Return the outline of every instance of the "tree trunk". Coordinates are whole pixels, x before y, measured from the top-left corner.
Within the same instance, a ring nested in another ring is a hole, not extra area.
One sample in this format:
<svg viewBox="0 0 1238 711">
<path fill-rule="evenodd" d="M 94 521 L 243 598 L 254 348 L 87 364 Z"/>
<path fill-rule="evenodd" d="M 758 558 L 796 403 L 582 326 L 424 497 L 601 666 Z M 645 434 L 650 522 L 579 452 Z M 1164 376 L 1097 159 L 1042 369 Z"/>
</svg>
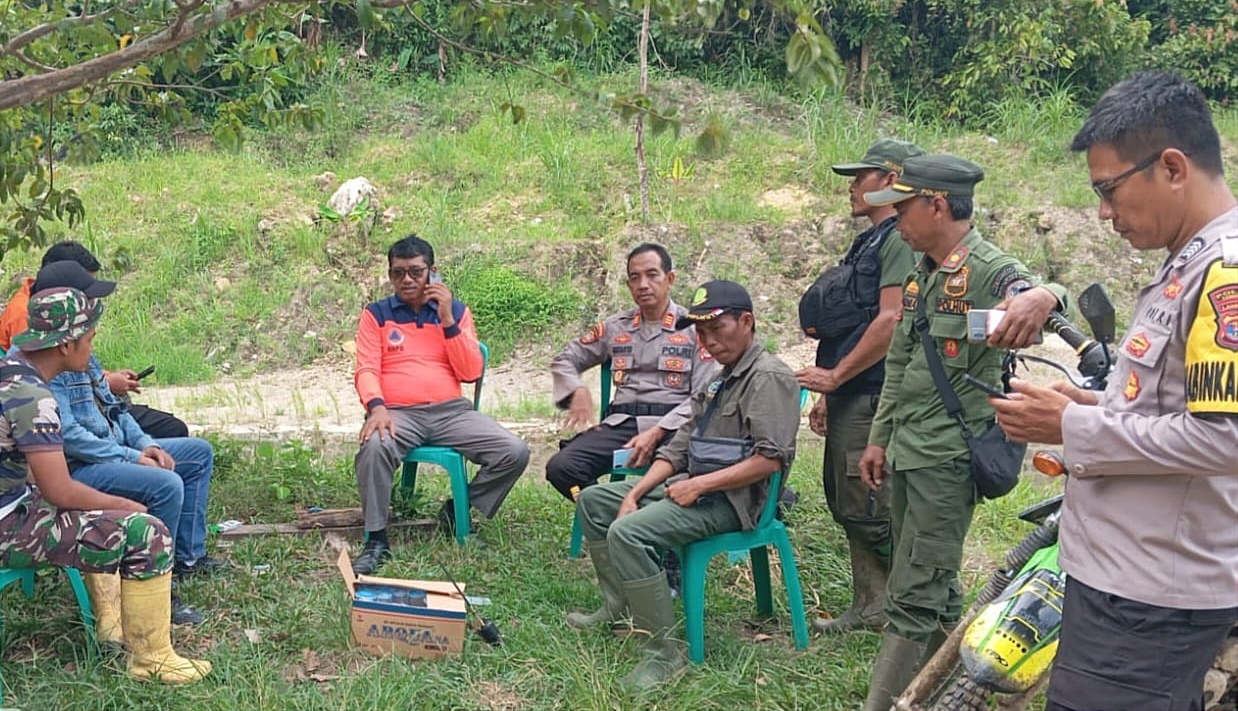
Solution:
<svg viewBox="0 0 1238 711">
<path fill-rule="evenodd" d="M 643 113 L 639 113 L 636 118 L 635 130 L 636 138 L 635 150 L 638 170 L 639 191 L 642 222 L 648 222 L 649 218 L 648 169 L 644 150 L 645 122 Z M 638 41 L 639 69 L 639 93 L 647 96 L 648 88 L 648 44 L 650 29 L 652 3 L 648 2 L 644 7 L 642 19 L 642 26 Z"/>
</svg>

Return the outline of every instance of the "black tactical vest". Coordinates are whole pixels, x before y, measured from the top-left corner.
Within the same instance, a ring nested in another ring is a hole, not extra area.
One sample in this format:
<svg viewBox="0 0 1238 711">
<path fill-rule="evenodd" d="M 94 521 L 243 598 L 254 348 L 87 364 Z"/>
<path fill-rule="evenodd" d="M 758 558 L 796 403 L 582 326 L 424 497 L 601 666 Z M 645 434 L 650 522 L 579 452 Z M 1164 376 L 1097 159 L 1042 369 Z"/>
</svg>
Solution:
<svg viewBox="0 0 1238 711">
<path fill-rule="evenodd" d="M 886 239 L 894 229 L 898 217 L 892 216 L 858 236 L 839 265 L 826 270 L 806 291 L 799 304 L 800 324 L 806 335 L 819 339 L 816 362 L 819 367 L 832 368 L 853 349 L 879 311 L 881 272 L 881 251 Z M 884 360 L 859 374 L 839 388 L 837 394 L 879 393 L 884 376 Z"/>
</svg>

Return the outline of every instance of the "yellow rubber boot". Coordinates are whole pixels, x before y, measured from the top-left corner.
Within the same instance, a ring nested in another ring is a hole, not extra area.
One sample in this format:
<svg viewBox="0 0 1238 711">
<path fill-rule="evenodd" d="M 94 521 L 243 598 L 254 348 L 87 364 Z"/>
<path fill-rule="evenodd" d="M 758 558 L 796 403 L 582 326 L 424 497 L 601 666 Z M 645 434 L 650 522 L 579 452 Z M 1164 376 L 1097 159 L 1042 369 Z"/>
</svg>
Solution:
<svg viewBox="0 0 1238 711">
<path fill-rule="evenodd" d="M 124 639 L 121 616 L 121 587 L 119 573 L 83 573 L 83 579 L 88 591 L 96 623 L 95 630 L 96 641 L 100 645 L 113 645 L 120 646 L 124 644 Z"/>
<path fill-rule="evenodd" d="M 123 579 L 120 586 L 122 623 L 126 641 L 131 652 L 128 669 L 131 676 L 140 679 L 155 679 L 164 683 L 179 684 L 195 682 L 210 673 L 212 667 L 209 661 L 184 659 L 172 648 L 170 639 L 171 587 L 171 573 L 145 580 Z"/>
</svg>

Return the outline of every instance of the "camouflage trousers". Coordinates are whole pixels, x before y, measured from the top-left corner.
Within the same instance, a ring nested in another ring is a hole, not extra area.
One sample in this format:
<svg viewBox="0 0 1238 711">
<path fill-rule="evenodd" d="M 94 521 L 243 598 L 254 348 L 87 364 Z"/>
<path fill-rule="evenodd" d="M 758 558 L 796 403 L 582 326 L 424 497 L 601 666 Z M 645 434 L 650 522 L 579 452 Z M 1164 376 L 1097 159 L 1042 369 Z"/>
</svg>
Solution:
<svg viewBox="0 0 1238 711">
<path fill-rule="evenodd" d="M 124 579 L 147 579 L 168 573 L 172 567 L 172 542 L 166 524 L 149 514 L 110 510 L 81 511 L 60 509 L 42 499 L 37 490 L 31 489 L 27 497 L 0 520 L 0 568 L 27 568 L 48 565 L 77 568 L 83 572 L 102 573 L 119 572 Z"/>
</svg>

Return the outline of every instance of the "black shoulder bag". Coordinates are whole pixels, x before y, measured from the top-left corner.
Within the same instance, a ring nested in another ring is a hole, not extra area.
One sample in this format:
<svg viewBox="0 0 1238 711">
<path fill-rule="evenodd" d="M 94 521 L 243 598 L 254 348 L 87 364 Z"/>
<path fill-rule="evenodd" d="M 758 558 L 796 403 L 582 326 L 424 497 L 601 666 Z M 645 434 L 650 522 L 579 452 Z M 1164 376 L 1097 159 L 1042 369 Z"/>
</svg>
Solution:
<svg viewBox="0 0 1238 711">
<path fill-rule="evenodd" d="M 933 340 L 929 334 L 929 327 L 924 305 L 925 299 L 922 293 L 917 304 L 914 326 L 920 337 L 926 360 L 935 385 L 942 398 L 947 413 L 957 421 L 970 451 L 970 466 L 973 479 L 979 491 L 985 498 L 996 499 L 1009 493 L 1017 484 L 1027 445 L 1008 441 L 995 419 L 981 435 L 976 436 L 967 425 L 960 400 L 947 378 Z"/>
</svg>

